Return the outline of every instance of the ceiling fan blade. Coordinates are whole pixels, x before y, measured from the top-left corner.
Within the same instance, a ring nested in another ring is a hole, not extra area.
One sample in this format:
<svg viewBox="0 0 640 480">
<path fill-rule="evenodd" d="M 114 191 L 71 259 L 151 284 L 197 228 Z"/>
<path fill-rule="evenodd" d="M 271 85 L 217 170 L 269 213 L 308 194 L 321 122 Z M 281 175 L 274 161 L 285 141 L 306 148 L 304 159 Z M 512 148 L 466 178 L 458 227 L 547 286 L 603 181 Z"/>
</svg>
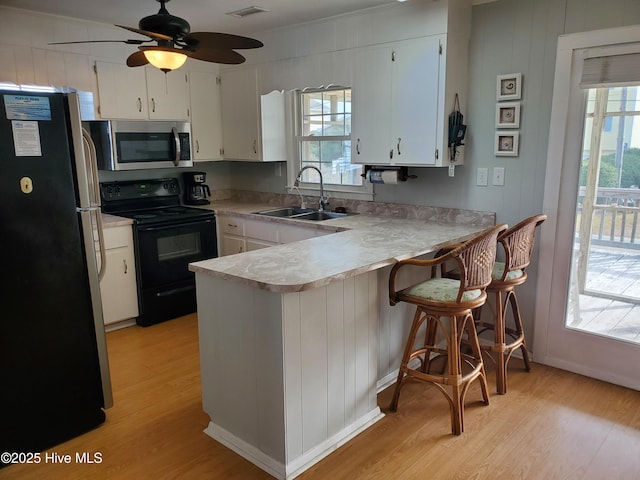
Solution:
<svg viewBox="0 0 640 480">
<path fill-rule="evenodd" d="M 196 32 L 185 35 L 182 40 L 188 45 L 202 48 L 219 50 L 240 49 L 248 49 L 259 48 L 265 45 L 261 42 L 251 38 L 230 34 L 211 32 Z"/>
<path fill-rule="evenodd" d="M 130 31 L 136 33 L 158 40 L 172 41 L 173 39 L 172 37 L 159 33 L 152 32 L 131 27 L 119 25 L 114 25 L 116 26 Z"/>
<path fill-rule="evenodd" d="M 194 51 L 186 50 L 180 50 L 189 57 L 198 60 L 215 63 L 235 65 L 245 62 L 245 57 L 235 51 L 228 49 L 198 48 Z"/>
<path fill-rule="evenodd" d="M 149 63 L 143 51 L 137 51 L 132 54 L 127 58 L 126 62 L 127 66 L 132 67 L 136 67 L 145 65 Z"/>
<path fill-rule="evenodd" d="M 57 42 L 48 43 L 48 45 L 56 45 L 73 44 L 96 43 L 122 43 L 134 45 L 140 45 L 144 43 L 152 41 L 153 40 L 138 40 L 129 39 L 125 40 L 95 40 L 79 41 Z"/>
</svg>

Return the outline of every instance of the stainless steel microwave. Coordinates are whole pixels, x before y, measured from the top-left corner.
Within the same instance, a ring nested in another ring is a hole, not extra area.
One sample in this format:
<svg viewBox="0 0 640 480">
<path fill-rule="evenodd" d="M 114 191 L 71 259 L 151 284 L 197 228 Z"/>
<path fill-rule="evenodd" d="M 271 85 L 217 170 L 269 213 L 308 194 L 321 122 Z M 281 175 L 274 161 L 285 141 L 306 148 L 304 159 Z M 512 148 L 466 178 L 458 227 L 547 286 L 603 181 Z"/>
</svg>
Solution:
<svg viewBox="0 0 640 480">
<path fill-rule="evenodd" d="M 191 143 L 190 123 L 186 122 L 162 121 L 138 121 L 101 120 L 83 122 L 83 127 L 88 131 L 95 146 L 98 169 L 111 171 L 124 170 L 151 169 L 193 166 Z"/>
</svg>

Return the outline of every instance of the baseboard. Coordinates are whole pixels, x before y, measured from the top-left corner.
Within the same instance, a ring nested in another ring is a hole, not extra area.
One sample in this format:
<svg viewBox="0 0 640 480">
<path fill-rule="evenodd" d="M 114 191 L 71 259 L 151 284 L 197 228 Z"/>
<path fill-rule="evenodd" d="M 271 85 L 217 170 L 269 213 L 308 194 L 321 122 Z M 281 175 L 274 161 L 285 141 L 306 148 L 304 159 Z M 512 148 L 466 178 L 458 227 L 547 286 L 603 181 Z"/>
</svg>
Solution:
<svg viewBox="0 0 640 480">
<path fill-rule="evenodd" d="M 204 431 L 204 433 L 233 451 L 276 478 L 280 479 L 284 479 L 286 470 L 284 464 L 273 459 L 252 445 L 239 438 L 211 421 Z"/>
<path fill-rule="evenodd" d="M 252 445 L 239 438 L 211 421 L 204 431 L 209 436 L 276 478 L 282 480 L 289 480 L 295 478 L 366 429 L 384 417 L 379 407 L 376 407 L 366 415 L 339 432 L 302 455 L 291 461 L 286 465 L 272 458 Z"/>
<path fill-rule="evenodd" d="M 136 325 L 136 319 L 134 318 L 130 318 L 132 319 L 127 319 L 120 321 L 108 324 L 105 325 L 105 332 L 109 332 Z"/>
</svg>

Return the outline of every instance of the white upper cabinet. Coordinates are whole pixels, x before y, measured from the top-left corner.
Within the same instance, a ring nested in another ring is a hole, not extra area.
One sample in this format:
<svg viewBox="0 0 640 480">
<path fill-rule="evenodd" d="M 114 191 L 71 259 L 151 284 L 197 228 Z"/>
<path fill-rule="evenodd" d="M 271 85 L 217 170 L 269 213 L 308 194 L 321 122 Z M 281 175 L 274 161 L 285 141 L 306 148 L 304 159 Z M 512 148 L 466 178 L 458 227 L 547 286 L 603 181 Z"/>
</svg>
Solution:
<svg viewBox="0 0 640 480">
<path fill-rule="evenodd" d="M 150 67 L 144 68 L 146 75 L 147 93 L 149 118 L 155 120 L 189 120 L 189 85 L 188 72 L 185 70 L 179 70 L 165 73 L 156 68 Z"/>
<path fill-rule="evenodd" d="M 440 35 L 378 46 L 364 48 L 355 53 L 354 83 L 352 90 L 354 112 L 352 120 L 352 158 L 354 163 L 396 165 L 413 165 L 420 166 L 436 164 L 438 111 L 440 54 Z"/>
<path fill-rule="evenodd" d="M 104 62 L 96 62 L 95 67 L 98 83 L 99 105 L 100 116 L 105 119 L 148 119 L 146 79 L 144 68 L 130 68 L 123 64 Z"/>
<path fill-rule="evenodd" d="M 266 161 L 286 161 L 285 126 L 284 107 L 285 103 L 284 92 L 273 92 L 267 95 L 260 96 L 258 88 L 258 76 L 257 67 L 253 67 L 224 70 L 221 75 L 223 138 L 224 159 L 231 160 Z"/>
<path fill-rule="evenodd" d="M 449 116 L 456 109 L 456 96 L 461 113 L 465 114 L 468 86 L 468 47 L 471 24 L 471 2 L 464 0 L 443 0 L 415 5 L 416 13 L 422 16 L 423 23 L 407 24 L 406 38 L 412 39 L 389 42 L 380 36 L 380 43 L 354 50 L 352 94 L 352 163 L 375 165 L 444 166 L 463 164 L 463 146 L 453 151 L 448 144 Z"/>
<path fill-rule="evenodd" d="M 190 71 L 189 76 L 191 108 L 191 126 L 193 153 L 194 161 L 220 160 L 222 156 L 222 129 L 220 84 L 217 72 Z"/>
<path fill-rule="evenodd" d="M 189 116 L 189 86 L 185 71 L 176 71 L 165 74 L 160 70 L 142 67 L 132 68 L 122 64 L 106 62 L 96 62 L 95 66 L 98 83 L 99 106 L 100 116 L 104 119 L 147 119 L 170 120 L 187 120 Z"/>
</svg>

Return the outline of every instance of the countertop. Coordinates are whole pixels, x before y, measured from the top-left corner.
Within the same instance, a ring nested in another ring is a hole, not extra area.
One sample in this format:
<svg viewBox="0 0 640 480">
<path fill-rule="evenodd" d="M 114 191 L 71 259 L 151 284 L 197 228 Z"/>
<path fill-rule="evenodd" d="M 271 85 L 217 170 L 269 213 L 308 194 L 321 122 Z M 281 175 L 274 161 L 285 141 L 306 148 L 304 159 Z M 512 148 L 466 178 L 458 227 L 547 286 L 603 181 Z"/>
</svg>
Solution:
<svg viewBox="0 0 640 480">
<path fill-rule="evenodd" d="M 262 204 L 224 201 L 212 203 L 208 208 L 214 210 L 218 215 L 231 214 L 266 220 L 332 230 L 337 233 L 258 250 L 192 263 L 189 268 L 196 273 L 215 276 L 270 291 L 283 293 L 303 291 L 323 286 L 336 279 L 344 279 L 384 267 L 401 260 L 415 257 L 435 251 L 444 245 L 464 240 L 485 229 L 485 225 L 439 222 L 366 215 L 361 214 L 317 222 L 261 216 L 252 213 L 276 207 Z"/>
<path fill-rule="evenodd" d="M 131 225 L 133 224 L 133 219 L 121 217 L 109 214 L 102 213 L 102 217 L 103 227 L 106 228 Z"/>
</svg>

